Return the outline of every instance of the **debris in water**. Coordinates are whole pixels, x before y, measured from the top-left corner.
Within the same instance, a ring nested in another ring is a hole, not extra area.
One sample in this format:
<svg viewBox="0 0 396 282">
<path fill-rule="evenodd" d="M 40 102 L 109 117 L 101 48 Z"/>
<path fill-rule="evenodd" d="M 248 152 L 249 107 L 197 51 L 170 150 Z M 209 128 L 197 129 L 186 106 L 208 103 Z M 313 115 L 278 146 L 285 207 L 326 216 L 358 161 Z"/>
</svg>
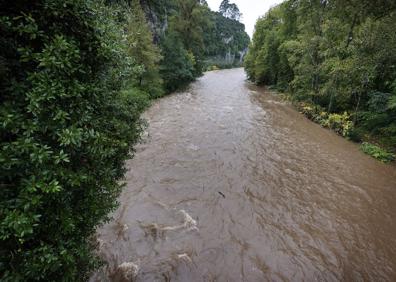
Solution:
<svg viewBox="0 0 396 282">
<path fill-rule="evenodd" d="M 192 260 L 188 254 L 184 253 L 182 254 L 178 254 L 177 257 L 178 259 L 187 263 L 192 263 Z"/>
<path fill-rule="evenodd" d="M 157 240 L 159 238 L 163 238 L 164 234 L 163 235 L 165 228 L 162 228 L 156 223 L 149 224 L 145 225 L 140 222 L 139 223 L 141 227 L 144 231 L 145 232 L 145 236 L 150 236 L 155 240 Z"/>
<path fill-rule="evenodd" d="M 184 219 L 184 220 L 183 224 L 172 226 L 163 226 L 156 224 L 158 223 L 146 224 L 142 224 L 140 221 L 139 223 L 141 227 L 144 231 L 146 235 L 146 236 L 150 236 L 154 238 L 155 240 L 164 236 L 164 232 L 167 231 L 175 231 L 186 228 L 186 229 L 191 230 L 198 231 L 197 225 L 197 221 L 192 218 L 185 210 L 180 210 L 179 212 L 183 215 Z"/>
<path fill-rule="evenodd" d="M 183 226 L 191 230 L 198 230 L 197 226 L 197 222 L 184 210 L 180 210 L 180 213 L 182 213 L 184 217 L 184 222 Z"/>
<path fill-rule="evenodd" d="M 139 271 L 139 267 L 137 264 L 130 262 L 124 262 L 118 266 L 114 275 L 113 276 L 114 281 L 126 281 L 124 282 L 131 281 L 135 281 L 136 278 Z"/>
<path fill-rule="evenodd" d="M 123 237 L 125 239 L 124 237 L 126 232 L 129 228 L 130 227 L 126 224 L 121 224 L 120 222 L 116 222 L 115 228 L 117 229 L 117 236 L 119 237 Z"/>
</svg>

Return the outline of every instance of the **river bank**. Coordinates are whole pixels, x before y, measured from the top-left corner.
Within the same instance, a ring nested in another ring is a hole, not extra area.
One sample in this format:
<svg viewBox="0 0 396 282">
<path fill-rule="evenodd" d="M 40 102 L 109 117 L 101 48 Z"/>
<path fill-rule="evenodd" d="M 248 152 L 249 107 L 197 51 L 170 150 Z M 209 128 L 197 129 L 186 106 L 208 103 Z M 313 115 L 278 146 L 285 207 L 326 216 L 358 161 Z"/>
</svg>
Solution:
<svg viewBox="0 0 396 282">
<path fill-rule="evenodd" d="M 311 103 L 298 101 L 293 98 L 293 96 L 286 92 L 279 92 L 272 88 L 270 91 L 284 101 L 291 103 L 300 113 L 304 115 L 310 120 L 326 128 L 335 132 L 339 135 L 347 139 L 360 145 L 360 149 L 365 153 L 382 162 L 387 163 L 394 162 L 396 159 L 395 153 L 383 147 L 385 147 L 379 140 L 374 138 L 367 133 L 367 134 L 361 136 L 357 136 L 353 118 L 353 115 L 347 112 L 341 114 L 329 113 L 323 108 L 317 105 Z"/>
</svg>

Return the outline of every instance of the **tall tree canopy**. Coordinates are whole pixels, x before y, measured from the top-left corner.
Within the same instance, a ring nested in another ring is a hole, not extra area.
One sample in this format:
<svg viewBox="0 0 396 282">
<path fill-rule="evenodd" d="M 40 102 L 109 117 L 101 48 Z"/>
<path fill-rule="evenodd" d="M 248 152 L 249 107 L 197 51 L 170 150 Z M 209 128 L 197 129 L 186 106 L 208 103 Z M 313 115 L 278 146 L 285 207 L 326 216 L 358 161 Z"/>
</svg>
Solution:
<svg viewBox="0 0 396 282">
<path fill-rule="evenodd" d="M 241 12 L 239 10 L 238 6 L 234 3 L 230 3 L 230 1 L 228 0 L 223 0 L 220 5 L 219 10 L 219 11 L 224 17 L 239 21 L 242 16 Z"/>
</svg>

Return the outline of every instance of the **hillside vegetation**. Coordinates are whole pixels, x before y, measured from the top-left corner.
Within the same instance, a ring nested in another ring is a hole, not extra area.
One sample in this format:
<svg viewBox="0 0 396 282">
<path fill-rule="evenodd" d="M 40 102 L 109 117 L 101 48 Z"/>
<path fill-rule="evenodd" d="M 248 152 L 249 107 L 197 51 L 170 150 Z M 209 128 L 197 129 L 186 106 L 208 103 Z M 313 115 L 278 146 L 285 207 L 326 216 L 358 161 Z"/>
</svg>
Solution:
<svg viewBox="0 0 396 282">
<path fill-rule="evenodd" d="M 396 152 L 396 2 L 392 1 L 351 0 L 349 1 L 333 0 L 328 1 L 288 0 L 270 10 L 267 14 L 257 21 L 254 35 L 245 63 L 249 78 L 259 84 L 271 85 L 281 91 L 287 92 L 293 100 L 298 102 L 300 108 L 308 117 L 324 126 L 334 129 L 340 134 L 357 141 L 367 141 L 379 145 L 382 149 L 372 144 L 369 151 L 366 142 L 362 149 L 366 152 L 376 152 L 371 154 L 380 159 L 387 161 L 394 158 L 391 152 Z"/>
<path fill-rule="evenodd" d="M 242 66 L 243 58 L 247 50 L 247 47 L 251 41 L 245 30 L 245 26 L 237 20 L 233 19 L 234 15 L 232 18 L 225 17 L 221 12 L 211 12 L 212 24 L 209 29 L 209 32 L 204 33 L 205 51 L 205 62 L 207 67 L 214 66 L 225 68 L 236 66 Z"/>
</svg>

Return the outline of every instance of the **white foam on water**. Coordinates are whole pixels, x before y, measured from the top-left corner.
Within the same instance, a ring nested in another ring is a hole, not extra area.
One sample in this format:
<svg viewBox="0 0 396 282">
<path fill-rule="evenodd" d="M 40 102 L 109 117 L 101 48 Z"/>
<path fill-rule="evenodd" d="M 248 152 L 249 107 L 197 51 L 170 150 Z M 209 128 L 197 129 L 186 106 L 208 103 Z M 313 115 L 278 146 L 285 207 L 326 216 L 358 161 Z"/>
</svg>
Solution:
<svg viewBox="0 0 396 282">
<path fill-rule="evenodd" d="M 177 256 L 178 260 L 184 261 L 184 262 L 188 263 L 192 263 L 192 260 L 188 254 L 184 253 L 182 254 L 178 254 Z"/>
<path fill-rule="evenodd" d="M 181 210 L 179 211 L 184 217 L 184 222 L 183 226 L 188 229 L 191 230 L 196 230 L 198 231 L 197 225 L 197 221 L 192 218 L 185 210 Z"/>
</svg>

